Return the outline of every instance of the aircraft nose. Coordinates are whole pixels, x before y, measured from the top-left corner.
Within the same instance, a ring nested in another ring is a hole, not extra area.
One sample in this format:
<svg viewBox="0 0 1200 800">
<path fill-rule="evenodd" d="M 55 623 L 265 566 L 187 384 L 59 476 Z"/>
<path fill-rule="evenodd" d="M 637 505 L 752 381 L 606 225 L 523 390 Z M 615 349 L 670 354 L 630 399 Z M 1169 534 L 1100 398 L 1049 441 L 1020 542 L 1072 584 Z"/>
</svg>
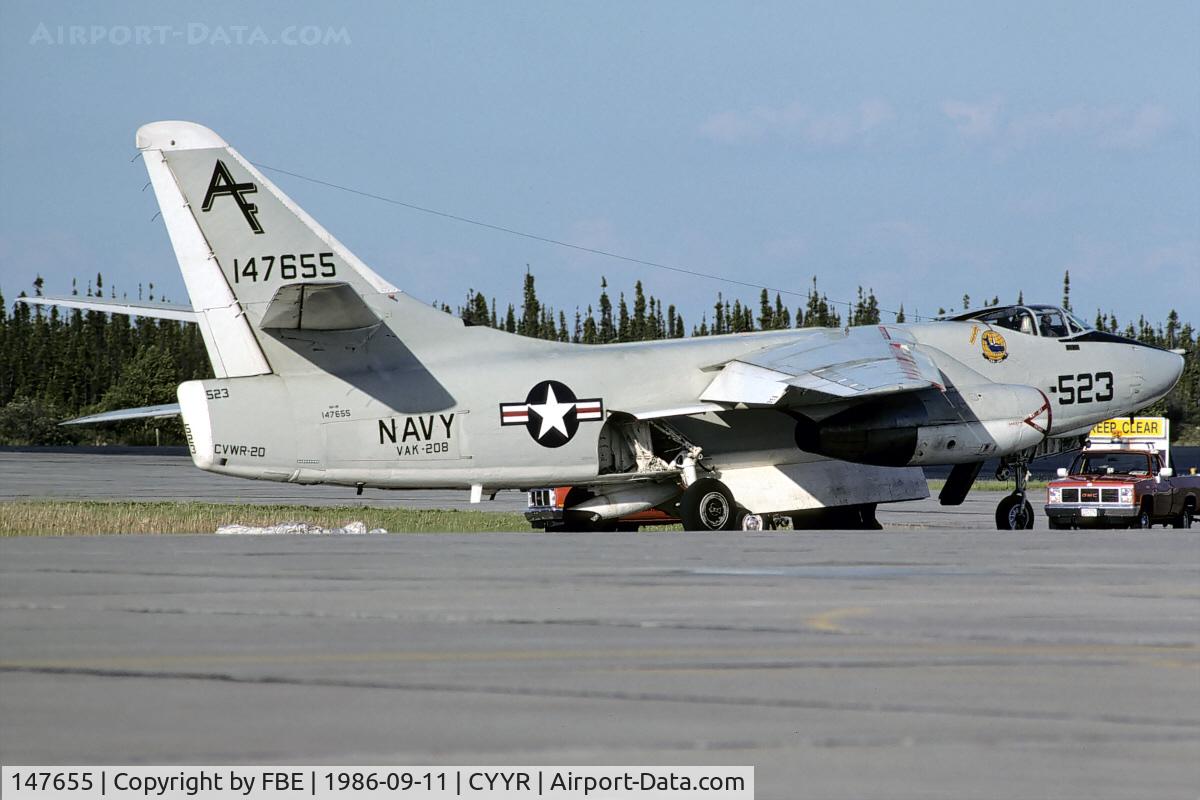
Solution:
<svg viewBox="0 0 1200 800">
<path fill-rule="evenodd" d="M 1154 387 L 1154 396 L 1160 397 L 1166 394 L 1174 387 L 1181 377 L 1185 363 L 1183 356 L 1169 351 L 1155 351 L 1145 362 L 1145 377 L 1148 383 Z"/>
</svg>

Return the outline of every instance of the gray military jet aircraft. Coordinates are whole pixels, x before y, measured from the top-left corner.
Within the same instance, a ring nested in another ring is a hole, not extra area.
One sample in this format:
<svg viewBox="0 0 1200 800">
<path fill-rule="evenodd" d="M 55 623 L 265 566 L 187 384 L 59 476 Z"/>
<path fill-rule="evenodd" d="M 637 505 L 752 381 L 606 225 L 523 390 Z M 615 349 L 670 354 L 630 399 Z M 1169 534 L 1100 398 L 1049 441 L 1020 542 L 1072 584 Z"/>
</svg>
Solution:
<svg viewBox="0 0 1200 800">
<path fill-rule="evenodd" d="M 30 298 L 109 311 L 192 320 L 200 327 L 216 378 L 181 384 L 177 394 L 192 458 L 200 469 L 251 479 L 391 488 L 470 488 L 473 501 L 494 490 L 572 486 L 564 524 L 603 526 L 627 514 L 657 507 L 678 515 L 689 529 L 732 529 L 750 512 L 767 521 L 821 507 L 847 509 L 859 526 L 873 526 L 875 504 L 928 496 L 921 465 L 955 464 L 940 500 L 951 505 L 964 499 L 985 459 L 998 458 L 1013 471 L 1016 489 L 996 510 L 999 528 L 1030 527 L 1034 515 L 1024 493 L 1025 463 L 1104 419 L 1130 413 L 1167 394 L 1184 368 L 1181 355 L 1091 329 L 1058 307 L 1008 305 L 926 324 L 883 324 L 838 330 L 800 329 L 666 341 L 587 346 L 540 341 L 473 326 L 410 297 L 366 266 L 214 132 L 195 123 L 168 121 L 145 125 L 136 135 L 190 297 L 191 307 L 170 309 L 67 298 Z M 88 419 L 173 413 L 156 406 Z"/>
</svg>

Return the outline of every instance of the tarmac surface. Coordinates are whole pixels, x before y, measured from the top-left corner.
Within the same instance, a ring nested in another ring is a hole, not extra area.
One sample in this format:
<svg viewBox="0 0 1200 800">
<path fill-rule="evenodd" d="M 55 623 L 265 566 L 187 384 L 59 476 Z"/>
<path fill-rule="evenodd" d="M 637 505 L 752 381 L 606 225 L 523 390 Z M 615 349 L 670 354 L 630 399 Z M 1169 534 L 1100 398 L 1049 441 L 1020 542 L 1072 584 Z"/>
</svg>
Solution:
<svg viewBox="0 0 1200 800">
<path fill-rule="evenodd" d="M 995 532 L 962 507 L 947 521 L 933 504 L 880 532 L 394 535 L 384 536 L 180 536 L 21 538 L 0 540 L 0 761 L 7 764 L 257 763 L 341 764 L 752 764 L 760 798 L 1195 798 L 1200 778 L 1200 539 L 1186 531 Z M 19 472 L 53 490 L 120 493 L 124 478 L 110 475 L 108 489 L 78 461 L 12 463 L 0 457 L 0 488 Z M 164 462 L 151 461 L 145 487 L 164 481 L 156 497 L 191 494 Z M 308 493 L 313 488 L 249 484 Z M 370 502 L 397 502 L 397 492 Z"/>
<path fill-rule="evenodd" d="M 433 490 L 395 491 L 368 489 L 359 497 L 352 488 L 333 486 L 312 486 L 249 480 L 214 474 L 197 469 L 185 454 L 161 455 L 147 453 L 45 452 L 10 450 L 0 452 L 0 501 L 38 499 L 167 501 L 171 500 L 228 503 L 296 504 L 320 506 L 390 506 L 423 509 L 437 508 L 521 512 L 527 507 L 525 495 L 514 491 L 499 492 L 495 499 L 471 506 L 467 491 Z M 877 518 L 887 528 L 994 528 L 994 511 L 1004 492 L 973 492 L 961 507 L 940 507 L 935 497 L 922 501 L 880 505 Z M 1040 509 L 1044 492 L 1040 489 L 1030 494 L 1035 510 L 1035 528 L 1047 527 Z"/>
</svg>

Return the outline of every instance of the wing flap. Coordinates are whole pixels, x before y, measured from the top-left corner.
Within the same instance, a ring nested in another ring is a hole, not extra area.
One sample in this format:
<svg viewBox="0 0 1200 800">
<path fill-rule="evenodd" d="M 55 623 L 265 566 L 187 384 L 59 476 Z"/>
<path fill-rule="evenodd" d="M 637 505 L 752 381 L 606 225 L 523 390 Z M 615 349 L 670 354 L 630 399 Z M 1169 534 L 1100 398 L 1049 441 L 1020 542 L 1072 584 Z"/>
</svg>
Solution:
<svg viewBox="0 0 1200 800">
<path fill-rule="evenodd" d="M 731 361 L 721 370 L 701 395 L 700 399 L 705 402 L 731 404 L 774 405 L 787 393 L 790 379 L 794 376 L 779 371 L 743 361 Z"/>
<path fill-rule="evenodd" d="M 940 371 L 931 357 L 925 353 L 906 331 L 884 326 L 852 328 L 845 335 L 815 346 L 808 340 L 760 350 L 727 362 L 699 398 L 703 401 L 754 406 L 799 406 L 850 399 L 863 398 L 934 388 L 944 389 Z"/>
</svg>

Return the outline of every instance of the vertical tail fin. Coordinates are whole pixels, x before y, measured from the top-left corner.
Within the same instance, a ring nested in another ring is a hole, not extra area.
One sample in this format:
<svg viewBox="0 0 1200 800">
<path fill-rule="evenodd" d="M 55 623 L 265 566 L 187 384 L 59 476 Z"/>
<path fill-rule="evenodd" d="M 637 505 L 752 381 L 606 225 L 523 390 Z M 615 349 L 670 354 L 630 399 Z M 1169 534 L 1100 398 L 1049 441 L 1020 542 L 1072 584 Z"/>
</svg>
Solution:
<svg viewBox="0 0 1200 800">
<path fill-rule="evenodd" d="M 213 251 L 193 214 L 190 202 L 169 165 L 168 155 L 185 152 L 222 150 L 228 146 L 212 131 L 189 123 L 161 122 L 142 127 L 137 133 L 136 144 L 141 151 L 159 204 L 216 377 L 234 377 L 267 373 L 271 370 L 217 262 Z"/>
<path fill-rule="evenodd" d="M 286 346 L 270 334 L 286 328 L 325 331 L 368 327 L 390 317 L 397 334 L 416 341 L 441 336 L 451 329 L 463 330 L 458 321 L 400 293 L 397 288 L 372 271 L 213 131 L 190 122 L 167 121 L 148 124 L 137 130 L 136 143 L 142 153 L 217 376 L 232 377 L 279 372 L 289 360 Z"/>
</svg>

